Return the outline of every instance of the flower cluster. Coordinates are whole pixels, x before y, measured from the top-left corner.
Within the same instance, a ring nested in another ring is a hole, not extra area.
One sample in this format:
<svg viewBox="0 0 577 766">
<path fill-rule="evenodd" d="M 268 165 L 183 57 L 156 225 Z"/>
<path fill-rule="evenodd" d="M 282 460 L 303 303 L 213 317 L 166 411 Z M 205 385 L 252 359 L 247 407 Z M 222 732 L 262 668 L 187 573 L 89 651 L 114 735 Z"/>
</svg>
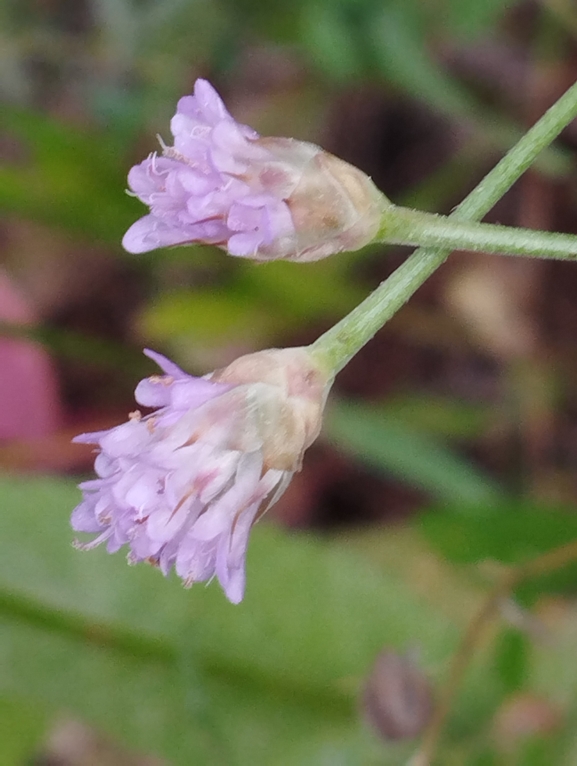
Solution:
<svg viewBox="0 0 577 766">
<path fill-rule="evenodd" d="M 252 129 L 234 121 L 216 92 L 206 80 L 198 79 L 192 95 L 181 98 L 171 124 L 174 146 L 163 146 L 162 156 L 153 154 L 130 171 L 128 179 L 131 192 L 150 208 L 150 213 L 133 224 L 124 236 L 123 247 L 131 253 L 140 253 L 167 246 L 200 242 L 220 246 L 232 255 L 260 260 L 282 259 L 306 261 L 320 259 L 338 251 L 359 249 L 376 236 L 385 199 L 363 172 L 309 143 L 285 138 L 262 138 Z"/>
<path fill-rule="evenodd" d="M 89 543 L 76 543 L 85 550 L 106 542 L 109 553 L 128 545 L 130 562 L 148 561 L 159 567 L 165 575 L 173 568 L 187 585 L 217 577 L 230 601 L 237 604 L 243 598 L 245 583 L 245 559 L 250 529 L 259 515 L 282 494 L 295 471 L 299 469 L 304 451 L 318 434 L 330 379 L 316 366 L 305 348 L 262 351 L 241 357 L 227 367 L 204 378 L 191 377 L 162 355 L 146 351 L 165 373 L 140 381 L 134 393 L 139 404 L 156 409 L 150 416 L 134 412 L 126 423 L 106 431 L 81 435 L 75 441 L 99 445 L 95 468 L 99 478 L 82 483 L 83 500 L 72 514 L 72 527 L 78 532 L 96 535 Z"/>
</svg>

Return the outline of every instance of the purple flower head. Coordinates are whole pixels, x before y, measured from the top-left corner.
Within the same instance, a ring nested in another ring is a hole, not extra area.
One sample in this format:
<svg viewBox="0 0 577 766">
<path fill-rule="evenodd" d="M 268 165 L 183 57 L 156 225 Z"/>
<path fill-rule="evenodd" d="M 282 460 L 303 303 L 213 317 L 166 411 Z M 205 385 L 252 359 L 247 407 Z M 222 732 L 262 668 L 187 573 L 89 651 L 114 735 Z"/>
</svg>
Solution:
<svg viewBox="0 0 577 766">
<path fill-rule="evenodd" d="M 252 129 L 238 123 L 231 117 L 219 96 L 207 81 L 200 79 L 195 82 L 194 95 L 181 98 L 171 124 L 174 146 L 162 146 L 162 156 L 153 154 L 129 171 L 128 180 L 131 192 L 150 208 L 150 213 L 131 226 L 123 238 L 123 245 L 130 253 L 140 253 L 167 246 L 196 243 L 216 244 L 232 255 L 257 259 L 315 260 L 345 249 L 358 249 L 372 240 L 378 229 L 383 197 L 364 173 L 311 144 L 284 138 L 262 138 Z"/>
<path fill-rule="evenodd" d="M 71 522 L 74 531 L 94 535 L 90 542 L 76 544 L 86 550 L 105 542 L 111 554 L 126 545 L 130 563 L 147 561 L 159 567 L 165 576 L 173 567 L 187 586 L 217 577 L 232 604 L 242 601 L 245 585 L 245 559 L 250 529 L 258 517 L 281 495 L 299 466 L 305 449 L 317 436 L 329 382 L 304 349 L 270 350 L 248 355 L 204 378 L 193 378 L 163 356 L 150 351 L 145 352 L 164 372 L 140 381 L 134 393 L 139 404 L 156 409 L 146 417 L 134 411 L 127 422 L 110 430 L 78 436 L 74 441 L 99 445 L 94 467 L 98 478 L 80 484 L 84 499 L 73 512 Z"/>
</svg>

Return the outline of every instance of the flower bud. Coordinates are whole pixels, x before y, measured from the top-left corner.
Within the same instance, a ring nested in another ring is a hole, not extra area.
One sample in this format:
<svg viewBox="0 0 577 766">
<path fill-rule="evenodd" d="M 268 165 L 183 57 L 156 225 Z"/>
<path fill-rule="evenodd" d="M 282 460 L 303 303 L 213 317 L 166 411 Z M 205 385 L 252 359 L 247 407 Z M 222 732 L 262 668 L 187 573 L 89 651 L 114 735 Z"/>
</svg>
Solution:
<svg viewBox="0 0 577 766">
<path fill-rule="evenodd" d="M 294 472 L 300 469 L 305 449 L 317 438 L 321 427 L 323 411 L 329 388 L 329 379 L 313 362 L 305 348 L 278 349 L 258 352 L 241 357 L 210 376 L 211 380 L 235 386 L 235 390 L 246 397 L 244 405 L 250 413 L 262 445 L 263 460 L 266 466 L 280 470 Z M 239 449 L 247 446 L 247 430 L 229 434 Z M 241 424 L 246 429 L 246 421 Z"/>
<path fill-rule="evenodd" d="M 269 247 L 263 247 L 259 257 L 264 260 L 282 258 L 295 261 L 314 261 L 342 251 L 359 249 L 372 241 L 378 231 L 385 198 L 369 178 L 357 168 L 312 144 L 281 138 L 258 139 L 275 156 L 281 156 L 288 172 L 292 171 L 295 183 L 289 194 L 285 189 L 285 199 L 290 211 L 294 228 L 293 236 L 273 242 Z M 306 160 L 299 162 L 304 155 Z"/>
<path fill-rule="evenodd" d="M 432 716 L 433 708 L 433 697 L 431 685 L 426 676 L 412 660 L 391 650 L 384 650 L 377 658 L 365 686 L 363 697 L 363 709 L 369 721 L 385 740 L 395 741 L 415 738 L 422 732 Z"/>
<path fill-rule="evenodd" d="M 106 541 L 109 553 L 128 545 L 130 562 L 147 561 L 158 566 L 166 575 L 173 567 L 187 585 L 217 576 L 230 602 L 237 603 L 243 598 L 245 582 L 245 559 L 250 529 L 259 516 L 284 492 L 294 472 L 300 469 L 303 453 L 319 433 L 323 408 L 331 381 L 303 347 L 249 354 L 204 378 L 191 377 L 162 355 L 146 352 L 165 372 L 139 382 L 135 397 L 141 405 L 156 409 L 150 416 L 134 411 L 127 422 L 110 430 L 77 437 L 76 441 L 99 445 L 95 466 L 98 478 L 80 485 L 84 499 L 71 515 L 74 530 L 95 535 L 91 542 L 76 545 L 86 550 Z"/>
<path fill-rule="evenodd" d="M 170 245 L 200 243 L 217 245 L 232 255 L 262 260 L 313 261 L 341 251 L 358 249 L 371 242 L 377 233 L 383 208 L 390 204 L 368 177 L 355 167 L 325 152 L 316 145 L 287 138 L 262 138 L 253 130 L 236 122 L 229 114 L 219 96 L 207 81 L 197 80 L 193 95 L 181 99 L 171 123 L 175 146 L 163 146 L 163 156 L 152 155 L 131 170 L 128 179 L 133 194 L 150 207 L 150 213 L 131 226 L 122 242 L 128 252 L 139 253 Z"/>
</svg>

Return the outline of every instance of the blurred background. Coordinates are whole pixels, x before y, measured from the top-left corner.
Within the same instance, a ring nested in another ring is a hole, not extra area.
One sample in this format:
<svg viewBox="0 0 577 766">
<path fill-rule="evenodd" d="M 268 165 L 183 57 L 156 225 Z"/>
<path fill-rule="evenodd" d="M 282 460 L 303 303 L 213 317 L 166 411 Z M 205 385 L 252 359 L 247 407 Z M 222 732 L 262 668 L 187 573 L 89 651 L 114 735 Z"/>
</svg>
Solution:
<svg viewBox="0 0 577 766">
<path fill-rule="evenodd" d="M 577 265 L 456 253 L 337 378 L 322 437 L 308 452 L 302 471 L 253 535 L 249 552 L 247 597 L 240 607 L 229 606 L 217 584 L 187 591 L 144 566 L 128 569 L 123 556 L 72 550 L 68 516 L 79 498 L 75 483 L 91 472 L 92 451 L 69 443 L 73 435 L 118 424 L 132 408 L 135 383 L 154 369 L 140 349 L 159 350 L 200 375 L 254 349 L 310 343 L 403 262 L 409 250 L 380 247 L 309 264 L 243 262 L 210 247 L 188 247 L 131 257 L 120 248 L 121 235 L 145 208 L 125 193 L 127 170 L 170 137 L 168 126 L 177 101 L 200 76 L 210 79 L 235 117 L 266 135 L 284 135 L 315 142 L 366 171 L 394 202 L 447 214 L 577 76 L 577 7 L 572 0 L 292 0 L 0 0 L 0 470 L 0 763 L 4 766 L 221 765 L 346 766 L 407 763 L 443 685 L 461 634 L 507 564 L 518 563 L 577 538 Z M 577 764 L 577 566 L 518 586 L 472 651 L 438 751 L 439 765 L 548 766 Z M 577 129 L 574 122 L 486 218 L 492 222 L 577 233 Z"/>
</svg>

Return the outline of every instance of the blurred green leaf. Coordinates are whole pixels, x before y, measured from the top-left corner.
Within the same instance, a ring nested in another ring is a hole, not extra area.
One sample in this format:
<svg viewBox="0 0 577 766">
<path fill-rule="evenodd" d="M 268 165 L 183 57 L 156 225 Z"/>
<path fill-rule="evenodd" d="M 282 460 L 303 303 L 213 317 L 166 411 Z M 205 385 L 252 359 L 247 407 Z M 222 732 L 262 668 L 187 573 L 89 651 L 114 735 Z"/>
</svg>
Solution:
<svg viewBox="0 0 577 766">
<path fill-rule="evenodd" d="M 524 766 L 551 766 L 552 763 L 559 764 L 562 760 L 562 754 L 558 745 L 554 741 L 553 736 L 554 732 L 544 736 L 537 733 L 527 737 L 525 741 L 521 741 L 518 754 L 518 761 Z"/>
<path fill-rule="evenodd" d="M 281 333 L 286 333 L 306 322 L 330 318 L 345 313 L 364 297 L 365 291 L 350 278 L 346 259 L 328 262 L 300 265 L 286 262 L 259 264 L 239 264 L 230 280 L 216 288 L 212 285 L 205 289 L 177 290 L 161 294 L 143 311 L 140 321 L 142 333 L 157 342 L 165 343 L 180 338 L 192 338 L 196 344 L 231 344 L 266 345 Z M 303 267 L 307 277 L 303 280 Z"/>
<path fill-rule="evenodd" d="M 488 748 L 477 755 L 471 765 L 472 766 L 500 766 L 497 755 L 492 749 Z"/>
<path fill-rule="evenodd" d="M 6 479 L 1 482 L 3 531 L 0 541 L 0 649 L 3 671 L 0 675 L 0 692 L 42 702 L 52 709 L 66 708 L 142 750 L 164 754 L 176 763 L 226 764 L 232 752 L 235 764 L 272 763 L 284 765 L 367 762 L 381 748 L 358 724 L 355 699 L 358 683 L 383 644 L 403 646 L 417 641 L 427 663 L 438 663 L 455 641 L 454 629 L 395 576 L 382 573 L 358 556 L 342 550 L 341 546 L 264 527 L 257 528 L 249 551 L 248 594 L 241 607 L 230 606 L 217 585 L 185 591 L 175 577 L 167 580 L 147 566 L 127 567 L 123 555 L 109 556 L 102 550 L 83 553 L 71 548 L 68 514 L 78 499 L 78 492 L 64 481 Z M 383 752 L 380 763 L 398 764 L 399 749 Z"/>
<path fill-rule="evenodd" d="M 500 504 L 469 510 L 464 515 L 462 507 L 453 506 L 432 509 L 420 517 L 419 524 L 427 540 L 444 558 L 455 563 L 476 563 L 488 560 L 509 564 L 520 564 L 577 538 L 577 516 L 573 509 L 557 508 L 511 499 Z M 576 591 L 577 587 L 577 562 L 545 575 L 523 582 L 515 591 L 517 598 L 524 604 L 530 603 L 542 592 Z"/>
<path fill-rule="evenodd" d="M 15 159 L 0 166 L 0 210 L 30 217 L 41 222 L 57 226 L 102 242 L 119 244 L 125 230 L 145 211 L 142 205 L 124 193 L 126 186 L 126 167 L 119 153 L 119 147 L 105 135 L 81 131 L 65 125 L 33 111 L 15 108 L 5 104 L 0 113 L 0 129 L 15 145 Z"/>
<path fill-rule="evenodd" d="M 420 395 L 408 393 L 388 398 L 383 404 L 381 410 L 388 418 L 394 417 L 412 427 L 438 436 L 450 438 L 469 438 L 481 435 L 488 423 L 490 414 L 484 406 L 432 395 Z"/>
<path fill-rule="evenodd" d="M 463 514 L 462 509 L 457 506 L 434 508 L 421 516 L 419 524 L 428 541 L 448 560 L 457 563 L 471 563 L 487 560 L 493 560 L 508 564 L 518 563 L 577 538 L 577 514 L 567 509 L 557 509 L 512 499 L 491 507 L 485 507 Z"/>
<path fill-rule="evenodd" d="M 379 9 L 374 16 L 366 19 L 366 40 L 373 54 L 376 66 L 391 81 L 440 112 L 453 117 L 457 116 L 472 119 L 479 109 L 472 95 L 456 79 L 445 73 L 427 51 L 424 34 L 412 20 L 404 7 L 398 4 L 387 4 Z"/>
<path fill-rule="evenodd" d="M 289 5 L 281 0 L 274 0 L 264 3 L 259 0 L 224 0 L 224 4 L 231 15 L 237 22 L 237 33 L 243 28 L 245 34 L 249 31 L 256 32 L 265 37 L 284 43 L 291 42 L 298 38 L 298 9 L 306 0 L 294 0 Z"/>
<path fill-rule="evenodd" d="M 9 699 L 0 696 L 0 763 L 4 766 L 21 766 L 26 763 L 30 762 L 30 758 L 38 751 L 41 739 L 46 729 L 46 714 L 36 705 L 27 704 L 16 698 Z"/>
<path fill-rule="evenodd" d="M 366 19 L 365 37 L 373 58 L 375 68 L 389 81 L 441 114 L 464 122 L 474 129 L 474 141 L 477 152 L 485 150 L 488 157 L 494 148 L 507 149 L 521 137 L 522 131 L 506 116 L 496 112 L 450 74 L 449 75 L 427 50 L 426 33 L 421 12 L 407 13 L 404 6 L 392 3 L 378 8 L 374 14 Z M 571 161 L 569 153 L 557 147 L 548 147 L 535 162 L 535 167 L 545 174 L 553 177 L 566 175 L 570 171 Z"/>
<path fill-rule="evenodd" d="M 502 491 L 491 479 L 447 446 L 444 442 L 416 429 L 396 415 L 387 414 L 378 408 L 356 403 L 342 401 L 338 403 L 334 402 L 329 407 L 323 431 L 335 446 L 355 456 L 370 466 L 427 491 L 439 498 L 455 503 L 460 502 L 467 506 L 494 504 L 502 495 Z"/>
<path fill-rule="evenodd" d="M 256 269 L 253 264 L 244 264 L 240 274 L 240 282 L 247 294 L 267 307 L 270 312 L 279 313 L 283 316 L 285 322 L 324 319 L 343 314 L 350 310 L 366 296 L 366 290 L 351 275 L 352 265 L 358 254 L 342 254 L 339 258 L 303 264 L 298 264 L 280 261 L 261 264 Z"/>
<path fill-rule="evenodd" d="M 110 51 L 126 60 L 130 58 L 134 53 L 137 32 L 141 15 L 130 0 L 91 0 L 91 8 L 96 22 L 106 36 L 107 47 Z"/>
<path fill-rule="evenodd" d="M 254 344 L 265 343 L 267 339 L 283 326 L 282 317 L 272 315 L 249 296 L 238 293 L 234 288 L 216 292 L 212 290 L 202 291 L 182 290 L 162 294 L 150 305 L 142 313 L 139 323 L 143 334 L 154 342 L 162 343 L 181 338 L 194 340 L 195 345 L 242 344 Z"/>
<path fill-rule="evenodd" d="M 506 693 L 510 693 L 520 690 L 526 683 L 528 678 L 530 657 L 529 656 L 529 640 L 526 634 L 515 628 L 505 627 L 500 632 L 496 639 L 495 656 L 496 671 Z"/>
<path fill-rule="evenodd" d="M 344 17 L 336 3 L 314 2 L 303 5 L 301 35 L 303 44 L 307 46 L 314 61 L 320 67 L 329 75 L 336 80 L 346 80 L 361 73 L 364 68 L 364 59 L 357 43 L 351 34 L 351 22 Z"/>
<path fill-rule="evenodd" d="M 501 15 L 513 6 L 518 4 L 517 0 L 446 0 L 447 12 L 445 18 L 451 33 L 463 37 L 471 38 L 479 35 L 489 27 L 495 25 Z"/>
</svg>

